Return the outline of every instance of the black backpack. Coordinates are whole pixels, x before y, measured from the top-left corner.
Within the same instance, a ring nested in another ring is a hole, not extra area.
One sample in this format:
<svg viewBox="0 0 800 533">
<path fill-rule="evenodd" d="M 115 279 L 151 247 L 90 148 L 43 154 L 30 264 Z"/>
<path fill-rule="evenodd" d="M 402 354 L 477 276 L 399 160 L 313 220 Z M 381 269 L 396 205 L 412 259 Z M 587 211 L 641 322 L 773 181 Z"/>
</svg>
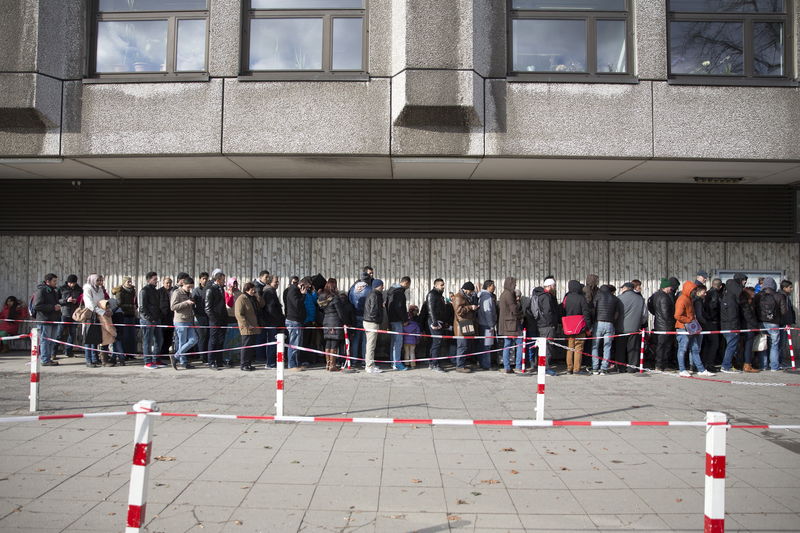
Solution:
<svg viewBox="0 0 800 533">
<path fill-rule="evenodd" d="M 540 319 L 542 315 L 538 296 L 535 292 L 532 292 L 530 300 L 529 311 L 532 318 L 536 320 Z"/>
<path fill-rule="evenodd" d="M 774 294 L 768 294 L 764 293 L 761 299 L 761 307 L 763 311 L 763 315 L 765 320 L 770 323 L 778 323 L 779 306 L 776 298 Z"/>
</svg>

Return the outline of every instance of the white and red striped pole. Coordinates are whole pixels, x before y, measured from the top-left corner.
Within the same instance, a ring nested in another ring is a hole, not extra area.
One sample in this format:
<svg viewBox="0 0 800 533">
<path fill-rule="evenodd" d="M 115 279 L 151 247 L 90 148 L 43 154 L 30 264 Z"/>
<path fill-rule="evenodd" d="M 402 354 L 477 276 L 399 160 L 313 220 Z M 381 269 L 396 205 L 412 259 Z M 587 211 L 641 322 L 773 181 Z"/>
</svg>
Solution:
<svg viewBox="0 0 800 533">
<path fill-rule="evenodd" d="M 536 408 L 536 420 L 540 422 L 544 421 L 545 384 L 546 380 L 546 361 L 547 339 L 541 337 L 536 339 L 537 350 L 538 354 L 537 369 L 537 385 Z"/>
<path fill-rule="evenodd" d="M 644 366 L 645 344 L 645 330 L 644 327 L 641 331 L 640 359 L 639 373 L 644 373 Z"/>
<path fill-rule="evenodd" d="M 40 332 L 39 328 L 31 328 L 31 350 L 30 373 L 29 411 L 34 412 L 38 411 L 39 405 L 39 387 L 40 377 L 39 366 L 40 344 Z"/>
<path fill-rule="evenodd" d="M 797 370 L 796 366 L 794 350 L 793 348 L 792 331 L 791 327 L 787 325 L 786 328 L 788 343 L 789 352 L 790 356 L 792 371 L 796 371 Z"/>
<path fill-rule="evenodd" d="M 521 347 L 522 351 L 522 355 L 521 370 L 524 375 L 526 366 L 526 346 L 527 332 L 526 328 L 523 328 L 522 335 Z"/>
<path fill-rule="evenodd" d="M 726 443 L 727 417 L 724 413 L 714 412 L 707 412 L 706 419 L 706 451 L 704 529 L 704 533 L 724 533 L 726 456 Z"/>
<path fill-rule="evenodd" d="M 346 356 L 345 363 L 342 367 L 343 369 L 345 368 L 349 370 L 351 367 L 351 363 L 350 359 L 351 349 L 349 336 L 348 331 L 348 327 L 344 324 L 344 331 L 345 353 Z"/>
<path fill-rule="evenodd" d="M 134 449 L 129 490 L 128 508 L 126 533 L 138 533 L 144 530 L 149 472 L 148 471 L 150 460 L 152 444 L 152 432 L 153 418 L 146 413 L 158 411 L 155 401 L 143 400 L 133 406 L 133 410 L 137 413 L 135 424 Z"/>
<path fill-rule="evenodd" d="M 284 365 L 285 343 L 285 334 L 281 333 L 276 336 L 277 337 L 276 384 L 276 400 L 275 404 L 276 412 L 276 416 L 283 416 L 284 398 Z"/>
</svg>

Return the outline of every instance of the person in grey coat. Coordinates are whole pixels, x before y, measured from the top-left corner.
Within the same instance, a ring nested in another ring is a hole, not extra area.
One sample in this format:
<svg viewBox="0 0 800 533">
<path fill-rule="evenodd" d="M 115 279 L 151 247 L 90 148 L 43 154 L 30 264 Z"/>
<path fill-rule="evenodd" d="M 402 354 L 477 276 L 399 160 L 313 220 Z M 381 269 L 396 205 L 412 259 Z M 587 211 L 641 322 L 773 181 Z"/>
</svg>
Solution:
<svg viewBox="0 0 800 533">
<path fill-rule="evenodd" d="M 626 283 L 622 285 L 618 298 L 622 303 L 624 310 L 624 317 L 622 321 L 623 330 L 619 333 L 633 333 L 637 332 L 647 324 L 648 318 L 648 314 L 647 307 L 641 293 L 635 291 L 633 283 Z M 626 345 L 627 359 L 628 365 L 627 370 L 630 374 L 638 372 L 637 368 L 639 364 L 639 356 L 641 344 L 641 339 L 640 335 L 630 335 L 626 337 Z"/>
<path fill-rule="evenodd" d="M 485 280 L 482 290 L 478 294 L 478 308 L 476 311 L 476 321 L 478 325 L 478 335 L 485 336 L 492 336 L 496 335 L 497 317 L 497 298 L 495 294 L 496 287 L 494 280 Z M 485 347 L 491 348 L 494 344 L 495 339 L 490 339 L 486 338 L 483 343 Z"/>
</svg>

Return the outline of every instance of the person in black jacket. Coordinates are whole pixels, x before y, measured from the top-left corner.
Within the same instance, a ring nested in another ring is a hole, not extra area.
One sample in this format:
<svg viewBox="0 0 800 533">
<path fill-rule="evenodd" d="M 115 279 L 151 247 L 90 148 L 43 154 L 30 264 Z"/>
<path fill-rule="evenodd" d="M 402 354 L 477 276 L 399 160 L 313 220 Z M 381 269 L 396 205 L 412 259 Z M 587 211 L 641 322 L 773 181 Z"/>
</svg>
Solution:
<svg viewBox="0 0 800 533">
<path fill-rule="evenodd" d="M 556 296 L 556 282 L 554 278 L 550 277 L 545 280 L 542 287 L 535 288 L 532 293 L 531 304 L 531 311 L 537 325 L 538 333 L 540 337 L 549 338 L 555 337 L 556 330 L 560 322 L 562 309 L 558 304 Z M 546 362 L 547 368 L 546 373 L 549 375 L 556 375 L 556 372 L 550 369 L 551 349 L 550 343 L 546 343 Z M 539 307 L 533 308 L 534 303 Z"/>
<path fill-rule="evenodd" d="M 796 312 L 792 301 L 793 283 L 785 278 L 780 284 L 780 290 L 776 293 L 784 299 L 784 304 L 786 312 L 782 315 L 782 326 L 790 327 L 795 325 L 796 321 Z M 792 334 L 792 329 L 781 331 L 781 339 L 780 343 L 781 347 L 782 359 L 787 365 L 790 364 L 790 358 L 788 342 L 788 335 Z"/>
<path fill-rule="evenodd" d="M 309 288 L 305 281 L 301 281 L 296 285 L 289 285 L 287 289 L 285 297 L 286 317 L 285 321 L 289 336 L 289 344 L 295 346 L 302 346 L 303 334 L 302 326 L 306 318 L 305 295 Z M 287 348 L 287 367 L 295 371 L 302 371 L 303 367 L 299 363 L 297 355 L 297 350 L 294 348 Z"/>
<path fill-rule="evenodd" d="M 615 334 L 615 323 L 618 318 L 618 314 L 616 300 L 612 294 L 609 285 L 601 285 L 593 300 L 594 313 L 597 323 L 593 333 L 597 337 L 592 344 L 592 374 L 604 375 L 608 370 L 609 360 L 611 355 L 612 341 L 610 337 Z M 602 365 L 599 353 L 599 346 L 602 341 L 603 347 Z"/>
<path fill-rule="evenodd" d="M 194 303 L 193 309 L 196 324 L 201 327 L 197 327 L 198 341 L 196 347 L 197 352 L 207 352 L 209 341 L 209 329 L 203 326 L 209 326 L 208 317 L 205 311 L 205 290 L 208 285 L 209 276 L 209 272 L 201 272 L 198 278 L 198 282 L 191 294 L 191 298 Z M 206 358 L 204 355 L 200 355 L 201 361 Z"/>
<path fill-rule="evenodd" d="M 747 277 L 741 273 L 736 273 L 733 279 L 727 281 L 725 285 L 725 291 L 722 296 L 720 303 L 720 320 L 722 330 L 737 330 L 741 329 L 742 323 L 742 315 L 740 305 L 740 297 L 742 288 L 746 283 Z M 726 343 L 724 355 L 721 366 L 722 373 L 739 373 L 732 366 L 733 358 L 737 351 L 739 338 L 740 333 L 724 333 L 723 337 Z"/>
<path fill-rule="evenodd" d="M 263 290 L 261 299 L 263 306 L 261 310 L 265 326 L 266 338 L 265 342 L 274 342 L 279 331 L 279 328 L 285 328 L 285 319 L 282 306 L 277 293 L 277 287 L 279 286 L 280 280 L 277 275 L 271 275 L 267 277 L 267 283 Z M 277 346 L 267 346 L 266 357 L 266 368 L 276 368 L 276 360 Z"/>
<path fill-rule="evenodd" d="M 60 294 L 57 289 L 58 281 L 58 277 L 54 273 L 49 273 L 44 277 L 44 281 L 37 288 L 34 294 L 33 301 L 33 314 L 32 318 L 41 321 L 50 321 L 54 322 L 59 321 L 61 314 L 61 306 L 59 303 Z M 50 338 L 54 338 L 54 334 L 56 330 L 56 325 L 44 323 L 39 325 L 41 337 L 40 344 L 41 349 L 40 354 L 40 360 L 43 366 L 57 366 L 59 362 L 52 360 L 55 353 L 55 346 L 53 342 L 45 339 Z"/>
<path fill-rule="evenodd" d="M 140 322 L 143 326 L 142 331 L 142 340 L 145 368 L 152 369 L 158 368 L 157 362 L 154 356 L 158 354 L 163 341 L 163 335 L 162 328 L 154 327 L 160 325 L 162 319 L 159 293 L 156 288 L 158 281 L 158 274 L 152 271 L 147 273 L 145 277 L 146 281 L 139 294 L 139 308 Z"/>
<path fill-rule="evenodd" d="M 770 371 L 778 371 L 780 367 L 780 326 L 784 315 L 788 313 L 785 300 L 777 292 L 777 285 L 774 279 L 770 277 L 766 277 L 763 283 L 761 291 L 755 295 L 754 306 L 762 328 L 767 330 L 770 339 L 769 356 Z M 766 368 L 766 350 L 761 354 L 762 368 Z"/>
<path fill-rule="evenodd" d="M 407 370 L 407 367 L 401 362 L 403 342 L 403 324 L 408 318 L 408 312 L 406 298 L 406 291 L 410 288 L 411 282 L 410 277 L 406 276 L 400 279 L 399 284 L 392 285 L 386 293 L 386 307 L 390 330 L 399 333 L 391 336 L 390 352 L 393 363 L 394 370 Z"/>
<path fill-rule="evenodd" d="M 228 316 L 224 290 L 226 277 L 221 269 L 215 269 L 212 273 L 212 281 L 207 284 L 204 296 L 204 309 L 210 326 L 208 347 L 209 351 L 207 360 L 209 367 L 213 370 L 222 370 L 222 352 L 215 351 L 224 348 L 226 329 L 222 326 L 228 326 Z"/>
<path fill-rule="evenodd" d="M 58 324 L 55 338 L 59 340 L 64 340 L 63 336 L 65 329 L 67 332 L 66 342 L 70 344 L 76 344 L 77 340 L 76 328 L 72 316 L 77 307 L 77 303 L 82 293 L 82 288 L 77 284 L 78 279 L 75 274 L 71 274 L 66 278 L 66 283 L 59 288 L 59 304 L 61 307 L 61 316 L 60 320 L 62 323 Z M 67 357 L 74 357 L 74 348 L 71 346 L 65 346 L 64 352 Z"/>
<path fill-rule="evenodd" d="M 672 287 L 668 278 L 661 278 L 660 289 L 653 294 L 648 300 L 647 305 L 649 312 L 654 315 L 654 331 L 670 332 L 675 331 L 675 302 L 672 296 Z M 674 355 L 673 347 L 674 343 L 673 335 L 663 334 L 654 335 L 656 361 L 655 366 L 657 371 L 664 371 L 666 363 L 671 360 Z"/>
<path fill-rule="evenodd" d="M 755 292 L 752 287 L 744 287 L 740 296 L 740 307 L 742 311 L 743 329 L 758 330 L 761 326 L 754 307 L 754 300 Z M 750 373 L 757 373 L 761 371 L 752 367 L 753 359 L 753 346 L 757 331 L 749 331 L 744 334 L 745 341 L 743 350 L 744 356 L 743 372 Z"/>
<path fill-rule="evenodd" d="M 439 372 L 444 372 L 438 359 L 441 353 L 442 339 L 441 340 L 442 331 L 447 323 L 446 310 L 446 303 L 443 295 L 445 284 L 443 279 L 439 278 L 434 281 L 434 285 L 427 295 L 425 304 L 427 311 L 427 315 L 426 324 L 432 336 L 430 350 L 430 369 Z"/>
<path fill-rule="evenodd" d="M 326 353 L 326 371 L 338 371 L 339 369 L 337 357 L 340 353 L 342 342 L 344 338 L 343 328 L 346 317 L 337 287 L 337 282 L 335 278 L 329 278 L 322 291 L 318 292 L 318 306 L 322 315 L 323 337 L 325 344 L 324 348 Z"/>
<path fill-rule="evenodd" d="M 718 331 L 721 329 L 720 324 L 720 304 L 724 288 L 721 279 L 716 278 L 711 281 L 711 287 L 707 292 L 704 301 L 704 315 L 709 321 L 709 326 L 707 331 Z M 701 360 L 706 368 L 713 368 L 717 362 L 722 338 L 721 334 L 716 333 L 704 335 L 701 350 Z M 705 325 L 702 329 L 706 330 Z"/>
<path fill-rule="evenodd" d="M 582 316 L 585 325 L 581 331 L 566 336 L 568 340 L 567 363 L 567 369 L 569 374 L 578 374 L 582 373 L 581 368 L 584 345 L 587 330 L 591 332 L 592 326 L 591 322 L 592 311 L 580 284 L 577 280 L 570 280 L 568 283 L 568 291 L 563 301 L 564 313 L 564 317 L 577 316 Z"/>
<path fill-rule="evenodd" d="M 372 289 L 367 296 L 364 306 L 363 322 L 366 335 L 365 370 L 369 373 L 378 373 L 382 372 L 380 368 L 375 365 L 374 359 L 378 336 L 377 329 L 378 331 L 383 320 L 384 303 L 383 296 L 383 289 L 384 285 L 382 280 L 376 279 L 372 281 Z"/>
</svg>

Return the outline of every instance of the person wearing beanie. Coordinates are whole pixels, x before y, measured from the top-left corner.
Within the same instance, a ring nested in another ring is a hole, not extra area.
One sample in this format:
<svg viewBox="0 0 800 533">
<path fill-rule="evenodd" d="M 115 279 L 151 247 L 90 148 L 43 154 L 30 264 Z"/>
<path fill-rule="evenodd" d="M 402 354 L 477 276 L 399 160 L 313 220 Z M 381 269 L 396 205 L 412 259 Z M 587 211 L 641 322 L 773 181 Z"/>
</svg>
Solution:
<svg viewBox="0 0 800 533">
<path fill-rule="evenodd" d="M 674 316 L 675 308 L 675 302 L 672 296 L 672 284 L 668 278 L 661 278 L 658 290 L 648 299 L 647 306 L 649 311 L 654 317 L 654 330 L 658 331 L 671 332 L 675 330 L 675 320 Z M 655 342 L 655 353 L 656 357 L 655 366 L 657 371 L 664 371 L 666 364 L 671 358 L 673 351 L 674 339 L 674 335 L 662 334 L 654 334 Z"/>
<path fill-rule="evenodd" d="M 381 369 L 375 365 L 374 359 L 378 336 L 377 329 L 378 331 L 383 320 L 384 303 L 383 298 L 383 292 L 384 284 L 382 280 L 378 279 L 374 279 L 364 304 L 363 319 L 363 323 L 366 334 L 365 369 L 367 373 L 382 373 Z"/>
<path fill-rule="evenodd" d="M 762 370 L 767 368 L 767 353 L 769 353 L 769 365 L 771 371 L 778 371 L 780 367 L 780 328 L 784 315 L 788 314 L 785 298 L 781 298 L 777 293 L 777 284 L 772 277 L 766 277 L 762 285 L 762 289 L 754 298 L 754 306 L 762 328 L 766 329 L 765 333 L 769 336 L 769 350 L 760 353 Z"/>
<path fill-rule="evenodd" d="M 70 274 L 66 279 L 66 283 L 59 288 L 59 304 L 61 307 L 61 322 L 56 329 L 56 339 L 62 340 L 65 329 L 67 333 L 66 343 L 76 344 L 77 338 L 76 326 L 71 316 L 79 305 L 77 303 L 82 293 L 81 287 L 78 284 L 78 277 L 74 274 Z M 74 357 L 74 348 L 71 346 L 65 346 L 64 352 L 67 357 Z"/>
<path fill-rule="evenodd" d="M 475 287 L 472 282 L 467 281 L 463 284 L 461 289 L 454 295 L 452 303 L 454 311 L 454 318 L 453 322 L 454 334 L 457 338 L 456 343 L 456 372 L 467 373 L 471 372 L 470 368 L 466 366 L 466 359 L 465 354 L 469 353 L 475 333 L 475 315 L 478 305 L 472 303 Z"/>
</svg>

